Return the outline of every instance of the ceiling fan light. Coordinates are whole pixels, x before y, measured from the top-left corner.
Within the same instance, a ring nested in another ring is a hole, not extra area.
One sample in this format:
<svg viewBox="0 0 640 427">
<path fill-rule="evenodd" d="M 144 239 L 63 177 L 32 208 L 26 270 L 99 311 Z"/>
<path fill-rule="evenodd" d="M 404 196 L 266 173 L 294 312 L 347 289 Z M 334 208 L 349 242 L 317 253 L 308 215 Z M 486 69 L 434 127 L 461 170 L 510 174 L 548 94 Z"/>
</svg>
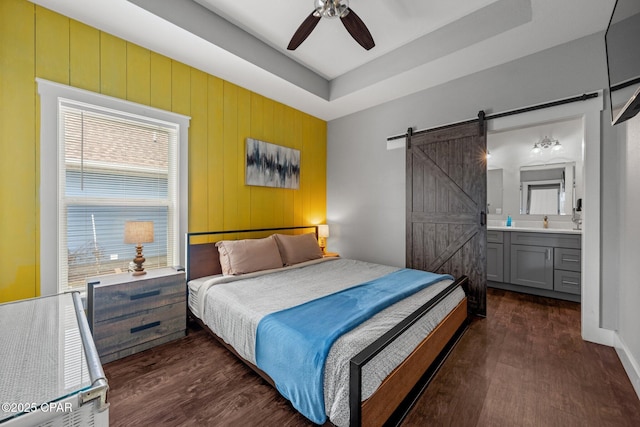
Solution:
<svg viewBox="0 0 640 427">
<path fill-rule="evenodd" d="M 349 8 L 349 4 L 348 0 L 315 0 L 314 5 L 316 13 L 325 18 L 332 18 L 341 17 L 347 14 Z"/>
</svg>

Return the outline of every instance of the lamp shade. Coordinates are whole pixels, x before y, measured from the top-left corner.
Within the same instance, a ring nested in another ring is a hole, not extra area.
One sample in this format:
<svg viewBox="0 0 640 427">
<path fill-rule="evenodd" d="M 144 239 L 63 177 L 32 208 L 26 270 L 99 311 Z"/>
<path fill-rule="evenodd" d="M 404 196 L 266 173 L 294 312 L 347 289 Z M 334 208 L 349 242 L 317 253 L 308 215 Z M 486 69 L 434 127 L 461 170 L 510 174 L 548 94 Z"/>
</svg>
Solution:
<svg viewBox="0 0 640 427">
<path fill-rule="evenodd" d="M 322 238 L 326 238 L 329 237 L 329 226 L 326 224 L 320 224 L 322 225 L 318 225 L 318 237 Z"/>
<path fill-rule="evenodd" d="M 125 230 L 124 243 L 131 244 L 151 243 L 154 242 L 154 226 L 152 221 L 127 221 L 125 224 Z"/>
</svg>

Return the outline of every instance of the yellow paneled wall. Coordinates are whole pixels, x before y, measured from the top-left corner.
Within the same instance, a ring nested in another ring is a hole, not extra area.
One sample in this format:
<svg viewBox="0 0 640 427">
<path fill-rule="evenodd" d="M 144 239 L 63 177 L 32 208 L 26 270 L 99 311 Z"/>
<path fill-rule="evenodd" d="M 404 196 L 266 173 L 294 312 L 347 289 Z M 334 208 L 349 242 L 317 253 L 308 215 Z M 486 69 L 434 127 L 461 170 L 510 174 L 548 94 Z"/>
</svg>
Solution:
<svg viewBox="0 0 640 427">
<path fill-rule="evenodd" d="M 37 77 L 191 116 L 189 135 L 189 231 L 298 225 L 324 222 L 326 213 L 326 125 L 323 121 L 223 80 L 23 0 L 1 0 L 0 9 L 0 204 L 0 302 L 38 296 L 40 280 L 57 280 L 39 275 L 39 102 L 35 81 Z M 246 136 L 301 150 L 301 184 L 299 190 L 291 190 L 244 186 L 244 154 Z"/>
</svg>

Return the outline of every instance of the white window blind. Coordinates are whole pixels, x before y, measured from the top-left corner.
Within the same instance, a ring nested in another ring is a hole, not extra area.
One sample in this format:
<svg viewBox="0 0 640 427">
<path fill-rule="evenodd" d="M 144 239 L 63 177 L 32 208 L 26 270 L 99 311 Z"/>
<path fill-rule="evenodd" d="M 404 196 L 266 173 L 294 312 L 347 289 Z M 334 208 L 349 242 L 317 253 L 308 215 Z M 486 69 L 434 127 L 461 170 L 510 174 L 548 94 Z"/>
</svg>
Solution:
<svg viewBox="0 0 640 427">
<path fill-rule="evenodd" d="M 134 245 L 124 244 L 124 230 L 126 221 L 152 221 L 154 225 L 154 243 L 144 243 L 145 270 L 179 264 L 178 189 L 178 125 L 60 98 L 58 110 L 59 189 L 58 222 L 59 267 L 58 282 L 60 292 L 84 287 L 86 277 L 128 270 L 135 253 Z"/>
</svg>

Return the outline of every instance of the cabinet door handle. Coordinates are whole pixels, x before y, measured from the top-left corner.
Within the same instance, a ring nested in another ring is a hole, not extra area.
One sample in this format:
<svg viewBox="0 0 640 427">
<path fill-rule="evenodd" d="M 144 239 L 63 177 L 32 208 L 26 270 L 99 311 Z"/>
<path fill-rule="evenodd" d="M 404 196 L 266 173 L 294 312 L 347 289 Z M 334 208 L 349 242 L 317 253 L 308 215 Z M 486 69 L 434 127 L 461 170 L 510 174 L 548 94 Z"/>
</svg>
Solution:
<svg viewBox="0 0 640 427">
<path fill-rule="evenodd" d="M 144 330 L 152 328 L 160 325 L 161 323 L 160 321 L 157 321 L 136 327 L 130 329 L 131 334 L 143 331 Z"/>
<path fill-rule="evenodd" d="M 562 258 L 562 262 L 576 262 L 576 263 L 580 261 L 581 260 L 573 259 Z"/>
<path fill-rule="evenodd" d="M 546 258 L 547 260 L 551 260 L 551 250 L 552 249 L 548 248 L 545 250 L 546 254 Z"/>
<path fill-rule="evenodd" d="M 579 285 L 579 283 L 577 282 L 563 280 L 562 283 L 565 285 Z"/>
<path fill-rule="evenodd" d="M 132 295 L 130 296 L 130 300 L 136 300 L 145 298 L 159 295 L 160 294 L 160 290 L 153 290 L 155 291 L 151 291 L 143 293 Z"/>
</svg>

